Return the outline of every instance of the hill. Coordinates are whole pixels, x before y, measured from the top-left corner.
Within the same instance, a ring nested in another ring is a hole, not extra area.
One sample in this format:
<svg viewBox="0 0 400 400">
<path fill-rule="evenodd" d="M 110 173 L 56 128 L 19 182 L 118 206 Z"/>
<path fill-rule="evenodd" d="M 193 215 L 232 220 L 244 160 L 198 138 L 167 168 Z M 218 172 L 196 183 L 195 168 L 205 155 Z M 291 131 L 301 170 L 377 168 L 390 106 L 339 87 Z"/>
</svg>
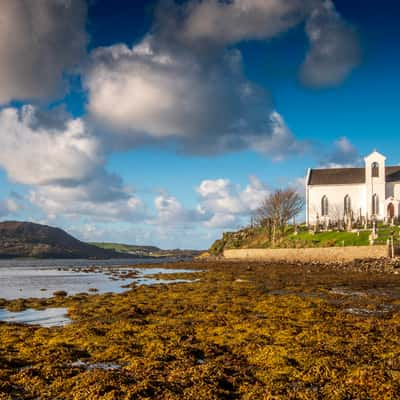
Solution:
<svg viewBox="0 0 400 400">
<path fill-rule="evenodd" d="M 120 243 L 104 242 L 90 242 L 89 244 L 100 248 L 112 250 L 120 252 L 133 254 L 138 255 L 145 255 L 154 254 L 163 250 L 155 246 L 137 245 L 133 245 Z"/>
<path fill-rule="evenodd" d="M 294 232 L 293 226 L 288 226 L 282 237 L 273 245 L 265 228 L 261 227 L 247 227 L 235 232 L 227 232 L 223 233 L 222 238 L 215 241 L 208 252 L 213 255 L 221 255 L 224 249 L 259 248 L 295 248 L 318 247 L 349 246 L 358 246 L 369 245 L 369 236 L 372 229 L 347 231 L 323 231 L 316 233 L 310 232 L 307 227 L 304 225 L 298 227 L 297 233 Z M 396 226 L 395 227 L 379 224 L 377 232 L 379 237 L 375 240 L 375 244 L 385 244 L 387 240 L 393 231 L 398 238 L 400 231 L 400 227 Z"/>
<path fill-rule="evenodd" d="M 78 240 L 61 229 L 29 222 L 6 221 L 0 223 L 0 258 L 30 257 L 41 258 L 92 258 L 97 259 L 104 258 L 131 257 L 131 255 L 122 253 L 112 250 L 99 248 Z"/>
<path fill-rule="evenodd" d="M 123 244 L 119 243 L 99 242 L 92 242 L 89 244 L 105 249 L 109 249 L 121 252 L 128 253 L 135 256 L 154 257 L 180 257 L 187 258 L 195 257 L 202 253 L 202 251 L 196 250 L 186 250 L 178 249 L 164 250 L 159 248 L 155 246 L 135 245 Z"/>
</svg>

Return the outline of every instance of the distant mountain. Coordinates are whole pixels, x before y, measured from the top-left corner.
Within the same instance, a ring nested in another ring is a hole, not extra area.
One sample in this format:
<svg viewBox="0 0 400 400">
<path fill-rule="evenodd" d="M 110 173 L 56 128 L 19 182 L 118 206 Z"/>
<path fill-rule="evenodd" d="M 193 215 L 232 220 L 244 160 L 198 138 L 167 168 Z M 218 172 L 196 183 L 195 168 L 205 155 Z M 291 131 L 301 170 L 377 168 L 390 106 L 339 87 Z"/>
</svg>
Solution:
<svg viewBox="0 0 400 400">
<path fill-rule="evenodd" d="M 138 245 L 133 245 L 117 243 L 101 242 L 93 242 L 89 244 L 91 244 L 99 247 L 105 249 L 109 249 L 125 253 L 129 253 L 133 256 L 154 257 L 180 257 L 189 258 L 198 256 L 202 251 L 196 250 L 184 250 L 180 249 L 164 250 L 154 246 Z"/>
<path fill-rule="evenodd" d="M 103 242 L 90 242 L 89 244 L 105 249 L 112 250 L 120 252 L 141 255 L 141 254 L 146 255 L 154 253 L 158 253 L 162 251 L 161 249 L 155 246 L 137 245 L 132 245 L 119 243 Z"/>
<path fill-rule="evenodd" d="M 0 223 L 0 258 L 28 257 L 45 258 L 91 258 L 95 259 L 106 258 L 114 258 L 121 257 L 125 258 L 132 257 L 132 254 L 126 254 L 113 250 L 100 248 L 83 242 L 78 240 L 61 229 L 29 222 L 6 221 Z"/>
</svg>

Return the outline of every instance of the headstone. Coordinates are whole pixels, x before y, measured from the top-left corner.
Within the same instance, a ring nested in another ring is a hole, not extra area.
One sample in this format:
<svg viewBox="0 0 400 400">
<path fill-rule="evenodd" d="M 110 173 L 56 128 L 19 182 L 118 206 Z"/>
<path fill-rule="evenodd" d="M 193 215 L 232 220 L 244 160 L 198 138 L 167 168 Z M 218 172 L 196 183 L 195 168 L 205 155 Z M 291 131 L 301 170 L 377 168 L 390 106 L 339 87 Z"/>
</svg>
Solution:
<svg viewBox="0 0 400 400">
<path fill-rule="evenodd" d="M 320 223 L 319 216 L 317 213 L 316 220 L 314 228 L 314 233 L 320 232 L 319 231 L 319 227 Z"/>
</svg>

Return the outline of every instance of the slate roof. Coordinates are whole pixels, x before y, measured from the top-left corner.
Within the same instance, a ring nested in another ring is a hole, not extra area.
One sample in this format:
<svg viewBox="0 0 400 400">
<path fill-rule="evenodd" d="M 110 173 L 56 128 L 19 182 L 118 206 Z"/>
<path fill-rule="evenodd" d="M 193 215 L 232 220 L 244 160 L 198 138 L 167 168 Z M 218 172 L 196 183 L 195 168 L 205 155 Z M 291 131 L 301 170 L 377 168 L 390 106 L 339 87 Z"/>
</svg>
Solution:
<svg viewBox="0 0 400 400">
<path fill-rule="evenodd" d="M 387 167 L 386 168 L 386 182 L 395 182 L 399 181 L 400 183 L 400 166 L 389 166 Z"/>
<path fill-rule="evenodd" d="M 308 184 L 311 185 L 324 185 L 347 184 L 360 184 L 365 183 L 365 168 L 332 168 L 330 169 L 311 169 Z M 400 182 L 400 166 L 386 166 L 386 182 Z"/>
</svg>

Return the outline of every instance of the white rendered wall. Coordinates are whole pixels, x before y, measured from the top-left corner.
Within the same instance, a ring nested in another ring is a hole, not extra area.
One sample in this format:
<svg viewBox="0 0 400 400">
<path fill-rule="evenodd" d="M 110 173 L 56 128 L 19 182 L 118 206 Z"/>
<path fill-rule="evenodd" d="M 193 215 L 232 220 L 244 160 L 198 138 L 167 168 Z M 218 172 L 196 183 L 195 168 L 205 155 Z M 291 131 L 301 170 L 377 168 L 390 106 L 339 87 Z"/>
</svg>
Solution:
<svg viewBox="0 0 400 400">
<path fill-rule="evenodd" d="M 365 216 L 367 211 L 366 196 L 366 188 L 365 184 L 352 184 L 350 185 L 318 185 L 308 186 L 307 191 L 308 189 L 308 223 L 311 224 L 315 223 L 317 214 L 322 222 L 324 220 L 321 216 L 321 201 L 323 196 L 327 196 L 328 199 L 329 213 L 328 217 L 332 220 L 343 218 L 344 210 L 344 199 L 346 195 L 349 195 L 351 200 L 351 208 L 356 219 L 359 215 L 361 209 L 362 216 Z"/>
<path fill-rule="evenodd" d="M 395 199 L 400 201 L 400 183 L 394 183 L 393 191 L 393 195 L 392 195 Z"/>
<path fill-rule="evenodd" d="M 365 160 L 366 196 L 367 201 L 366 205 L 368 214 L 368 216 L 372 216 L 372 198 L 375 193 L 378 197 L 379 201 L 379 211 L 376 215 L 377 219 L 384 219 L 386 215 L 385 205 L 386 195 L 386 184 L 385 163 L 386 157 L 379 153 L 375 151 L 363 159 Z M 372 177 L 372 164 L 376 162 L 379 166 L 379 177 Z"/>
<path fill-rule="evenodd" d="M 392 197 L 396 199 L 396 200 L 400 200 L 400 183 L 398 182 L 390 182 L 386 184 L 386 198 L 390 198 Z"/>
</svg>

